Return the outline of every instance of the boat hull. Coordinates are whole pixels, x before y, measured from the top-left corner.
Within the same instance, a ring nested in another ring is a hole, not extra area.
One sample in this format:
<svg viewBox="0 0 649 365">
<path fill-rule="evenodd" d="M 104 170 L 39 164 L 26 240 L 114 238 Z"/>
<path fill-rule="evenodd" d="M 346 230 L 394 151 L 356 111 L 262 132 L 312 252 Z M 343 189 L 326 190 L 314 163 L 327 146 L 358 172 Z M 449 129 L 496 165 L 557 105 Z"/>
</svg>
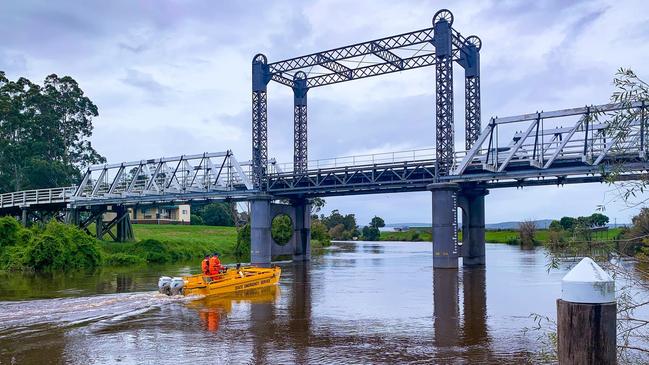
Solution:
<svg viewBox="0 0 649 365">
<path fill-rule="evenodd" d="M 236 269 L 228 269 L 225 273 L 215 276 L 196 275 L 183 277 L 184 282 L 183 295 L 201 295 L 208 296 L 221 295 L 276 285 L 279 281 L 281 274 L 281 269 L 278 267 L 268 268 L 244 267 L 238 270 Z"/>
</svg>

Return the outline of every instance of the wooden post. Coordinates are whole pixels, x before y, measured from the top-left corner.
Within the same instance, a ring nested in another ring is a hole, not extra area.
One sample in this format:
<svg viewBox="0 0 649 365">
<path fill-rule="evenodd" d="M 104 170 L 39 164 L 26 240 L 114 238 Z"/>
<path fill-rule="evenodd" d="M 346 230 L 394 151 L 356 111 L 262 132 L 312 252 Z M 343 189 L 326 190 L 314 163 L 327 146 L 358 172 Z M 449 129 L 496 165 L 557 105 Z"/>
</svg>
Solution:
<svg viewBox="0 0 649 365">
<path fill-rule="evenodd" d="M 614 280 L 599 266 L 589 258 L 584 258 L 562 279 L 562 298 L 557 300 L 557 316 L 558 356 L 559 364 L 564 365 L 598 364 L 603 365 L 609 365 L 616 364 L 616 316 L 615 287 Z"/>
</svg>

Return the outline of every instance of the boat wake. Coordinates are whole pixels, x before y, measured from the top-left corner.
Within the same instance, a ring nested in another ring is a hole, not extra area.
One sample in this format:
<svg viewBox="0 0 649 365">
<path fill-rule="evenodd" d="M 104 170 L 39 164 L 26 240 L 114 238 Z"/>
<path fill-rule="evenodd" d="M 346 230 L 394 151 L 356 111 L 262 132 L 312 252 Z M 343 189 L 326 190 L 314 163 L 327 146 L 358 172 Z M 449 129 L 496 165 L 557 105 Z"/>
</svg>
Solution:
<svg viewBox="0 0 649 365">
<path fill-rule="evenodd" d="M 64 328 L 99 322 L 115 323 L 174 303 L 184 303 L 202 298 L 198 296 L 187 297 L 181 296 L 169 296 L 155 292 L 142 292 L 140 293 L 126 293 L 70 298 L 64 298 L 10 302 L 0 302 L 0 339 L 20 335 L 25 335 L 54 327 Z"/>
</svg>

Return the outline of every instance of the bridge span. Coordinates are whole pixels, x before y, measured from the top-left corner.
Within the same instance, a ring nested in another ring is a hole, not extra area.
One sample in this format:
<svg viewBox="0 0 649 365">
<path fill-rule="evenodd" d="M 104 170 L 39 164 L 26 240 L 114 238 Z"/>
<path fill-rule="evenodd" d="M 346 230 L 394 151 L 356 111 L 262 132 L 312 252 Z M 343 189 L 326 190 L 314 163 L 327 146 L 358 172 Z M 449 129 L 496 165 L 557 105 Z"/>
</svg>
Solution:
<svg viewBox="0 0 649 365">
<path fill-rule="evenodd" d="M 252 64 L 252 159 L 239 162 L 232 151 L 189 155 L 89 166 L 77 186 L 7 193 L 0 195 L 0 213 L 18 215 L 26 225 L 31 220 L 56 218 L 78 225 L 87 231 L 94 222 L 97 238 L 109 235 L 118 241 L 133 239 L 128 212 L 128 207 L 186 202 L 202 202 L 218 200 L 251 202 L 251 258 L 253 264 L 268 265 L 274 255 L 292 254 L 296 260 L 308 260 L 310 256 L 310 199 L 314 197 L 423 191 L 432 191 L 434 268 L 457 268 L 460 256 L 465 266 L 484 265 L 484 197 L 490 189 L 533 186 L 602 182 L 612 175 L 619 179 L 641 179 L 649 168 L 647 157 L 647 103 L 605 104 L 490 119 L 482 130 L 480 102 L 480 51 L 483 44 L 477 36 L 464 37 L 452 25 L 454 20 L 450 10 L 440 10 L 434 15 L 432 27 L 270 63 L 264 54 L 254 55 Z M 428 66 L 435 66 L 435 148 L 308 161 L 307 93 L 317 87 Z M 294 157 L 292 163 L 282 164 L 268 158 L 267 84 L 271 81 L 290 87 L 294 95 Z M 465 147 L 456 151 L 454 116 L 453 63 L 463 67 L 465 82 Z M 273 241 L 270 231 L 272 218 L 279 213 L 290 214 L 294 224 L 294 234 L 288 245 L 280 246 Z M 462 210 L 463 243 L 457 241 L 457 208 Z M 627 122 L 620 127 L 621 114 Z"/>
</svg>

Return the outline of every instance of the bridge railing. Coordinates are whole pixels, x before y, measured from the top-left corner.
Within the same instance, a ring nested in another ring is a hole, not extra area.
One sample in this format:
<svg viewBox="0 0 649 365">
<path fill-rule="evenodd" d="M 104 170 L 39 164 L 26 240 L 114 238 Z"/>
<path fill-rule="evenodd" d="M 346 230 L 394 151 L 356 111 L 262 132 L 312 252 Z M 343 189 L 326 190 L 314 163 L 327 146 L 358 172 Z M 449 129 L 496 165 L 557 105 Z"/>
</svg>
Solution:
<svg viewBox="0 0 649 365">
<path fill-rule="evenodd" d="M 418 149 L 390 152 L 383 152 L 371 154 L 364 154 L 313 160 L 307 161 L 308 170 L 316 170 L 335 169 L 349 167 L 356 167 L 380 165 L 395 164 L 407 162 L 413 162 L 430 161 L 430 165 L 434 165 L 435 157 L 435 148 L 422 148 Z M 294 172 L 294 167 L 293 163 L 273 163 L 269 165 L 269 174 L 288 174 Z M 460 162 L 465 155 L 465 151 L 457 151 L 455 155 L 456 164 Z"/>
<path fill-rule="evenodd" d="M 647 123 L 644 103 L 637 102 L 629 104 L 609 104 L 521 115 L 503 118 L 492 118 L 471 149 L 453 171 L 453 175 L 462 175 L 470 166 L 493 172 L 504 172 L 513 164 L 545 170 L 567 161 L 580 161 L 585 165 L 597 166 L 602 162 L 624 157 L 645 159 L 647 131 Z M 623 112 L 626 123 L 616 129 L 610 129 L 611 123 L 618 123 Z"/>
<path fill-rule="evenodd" d="M 127 197 L 172 194 L 215 192 L 242 191 L 253 189 L 249 162 L 240 163 L 234 156 L 231 151 L 178 156 L 110 164 L 95 165 L 88 168 L 75 194 L 75 200 L 85 200 L 119 198 Z"/>
<path fill-rule="evenodd" d="M 21 191 L 8 193 L 0 194 L 0 208 L 25 207 L 33 205 L 67 203 L 74 194 L 76 187 L 72 186 L 70 187 L 52 188 Z"/>
</svg>

